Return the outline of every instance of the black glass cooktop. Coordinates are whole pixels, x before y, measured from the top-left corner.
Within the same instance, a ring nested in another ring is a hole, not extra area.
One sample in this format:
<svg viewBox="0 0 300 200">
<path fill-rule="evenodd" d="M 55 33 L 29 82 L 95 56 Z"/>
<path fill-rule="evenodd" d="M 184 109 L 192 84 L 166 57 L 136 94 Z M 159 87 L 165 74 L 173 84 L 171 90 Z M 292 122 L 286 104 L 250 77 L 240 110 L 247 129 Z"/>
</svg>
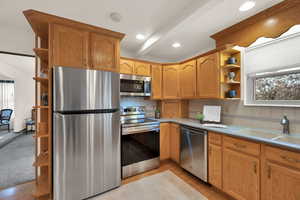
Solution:
<svg viewBox="0 0 300 200">
<path fill-rule="evenodd" d="M 147 123 L 151 123 L 158 122 L 157 120 L 145 118 L 143 119 L 135 119 L 125 120 L 123 124 L 134 124 Z"/>
</svg>

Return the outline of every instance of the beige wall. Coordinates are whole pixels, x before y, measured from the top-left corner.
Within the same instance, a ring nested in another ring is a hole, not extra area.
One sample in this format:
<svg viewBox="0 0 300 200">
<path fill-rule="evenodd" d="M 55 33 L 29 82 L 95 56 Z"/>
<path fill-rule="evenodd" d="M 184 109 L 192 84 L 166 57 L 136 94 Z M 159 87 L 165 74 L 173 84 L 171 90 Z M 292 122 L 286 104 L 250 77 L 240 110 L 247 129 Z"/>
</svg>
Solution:
<svg viewBox="0 0 300 200">
<path fill-rule="evenodd" d="M 276 107 L 254 107 L 244 106 L 242 101 L 236 100 L 191 100 L 189 104 L 189 117 L 194 119 L 197 112 L 202 112 L 203 105 L 218 105 L 222 106 L 222 123 L 233 125 L 269 129 L 282 130 L 282 126 L 280 124 L 280 119 L 284 116 L 282 115 L 287 115 L 290 121 L 290 128 L 292 133 L 300 133 L 300 108 Z"/>
<path fill-rule="evenodd" d="M 154 117 L 154 113 L 157 105 L 157 101 L 149 100 L 147 98 L 139 97 L 121 97 L 121 103 L 120 101 L 121 107 L 136 106 L 145 106 L 146 108 L 146 116 L 149 117 Z"/>
</svg>

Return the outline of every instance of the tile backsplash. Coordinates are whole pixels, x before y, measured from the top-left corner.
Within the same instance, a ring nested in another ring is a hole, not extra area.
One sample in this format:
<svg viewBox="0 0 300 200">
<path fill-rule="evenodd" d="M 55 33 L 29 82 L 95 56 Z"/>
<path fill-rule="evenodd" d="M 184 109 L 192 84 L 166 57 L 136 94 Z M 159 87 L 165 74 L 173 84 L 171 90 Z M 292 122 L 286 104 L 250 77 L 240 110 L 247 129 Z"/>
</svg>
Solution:
<svg viewBox="0 0 300 200">
<path fill-rule="evenodd" d="M 157 101 L 155 101 L 142 97 L 121 97 L 121 103 L 120 101 L 121 107 L 136 106 L 145 106 L 146 112 L 146 116 L 149 117 L 153 117 L 156 115 L 154 114 L 156 107 L 157 109 Z"/>
<path fill-rule="evenodd" d="M 222 123 L 227 124 L 233 125 L 244 126 L 255 128 L 262 128 L 267 129 L 282 130 L 282 126 L 280 124 L 280 120 L 285 114 L 290 121 L 290 127 L 291 133 L 300 133 L 300 108 L 280 107 L 268 107 L 246 106 L 243 105 L 243 101 L 235 100 L 191 100 L 189 103 L 189 117 L 194 119 L 198 112 L 202 112 L 203 105 L 218 105 L 222 106 Z"/>
</svg>

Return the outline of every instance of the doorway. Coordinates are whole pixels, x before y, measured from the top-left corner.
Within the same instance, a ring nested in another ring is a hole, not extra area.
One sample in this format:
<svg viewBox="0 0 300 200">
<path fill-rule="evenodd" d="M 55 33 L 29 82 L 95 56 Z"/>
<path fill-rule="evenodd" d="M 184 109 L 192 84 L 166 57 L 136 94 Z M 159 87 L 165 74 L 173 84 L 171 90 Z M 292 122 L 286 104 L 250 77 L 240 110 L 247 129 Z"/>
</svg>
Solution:
<svg viewBox="0 0 300 200">
<path fill-rule="evenodd" d="M 35 85 L 33 79 L 35 67 L 35 58 L 31 56 L 21 55 L 13 53 L 1 53 L 0 54 L 0 134 L 0 190 L 11 187 L 34 180 L 35 178 L 35 169 L 33 166 L 35 152 L 35 148 L 33 135 L 35 127 L 34 126 L 34 112 L 33 107 L 34 103 Z M 26 126 L 30 122 L 32 126 Z"/>
</svg>

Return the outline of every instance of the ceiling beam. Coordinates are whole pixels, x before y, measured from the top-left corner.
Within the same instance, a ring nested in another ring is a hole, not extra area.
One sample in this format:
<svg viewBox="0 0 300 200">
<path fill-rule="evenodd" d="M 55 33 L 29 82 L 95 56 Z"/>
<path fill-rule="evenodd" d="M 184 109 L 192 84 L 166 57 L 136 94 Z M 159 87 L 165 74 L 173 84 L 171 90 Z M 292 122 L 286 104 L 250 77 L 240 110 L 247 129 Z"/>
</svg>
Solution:
<svg viewBox="0 0 300 200">
<path fill-rule="evenodd" d="M 190 17 L 196 13 L 201 12 L 206 12 L 211 8 L 224 1 L 225 0 L 198 0 L 194 2 L 196 3 L 190 4 L 181 10 L 181 12 L 176 14 L 176 16 L 174 16 L 170 19 L 168 24 L 163 24 L 158 28 L 156 32 L 155 32 L 143 43 L 141 47 L 137 52 L 137 56 L 142 56 L 148 53 L 158 42 L 160 40 L 170 33 L 177 27 Z"/>
</svg>

